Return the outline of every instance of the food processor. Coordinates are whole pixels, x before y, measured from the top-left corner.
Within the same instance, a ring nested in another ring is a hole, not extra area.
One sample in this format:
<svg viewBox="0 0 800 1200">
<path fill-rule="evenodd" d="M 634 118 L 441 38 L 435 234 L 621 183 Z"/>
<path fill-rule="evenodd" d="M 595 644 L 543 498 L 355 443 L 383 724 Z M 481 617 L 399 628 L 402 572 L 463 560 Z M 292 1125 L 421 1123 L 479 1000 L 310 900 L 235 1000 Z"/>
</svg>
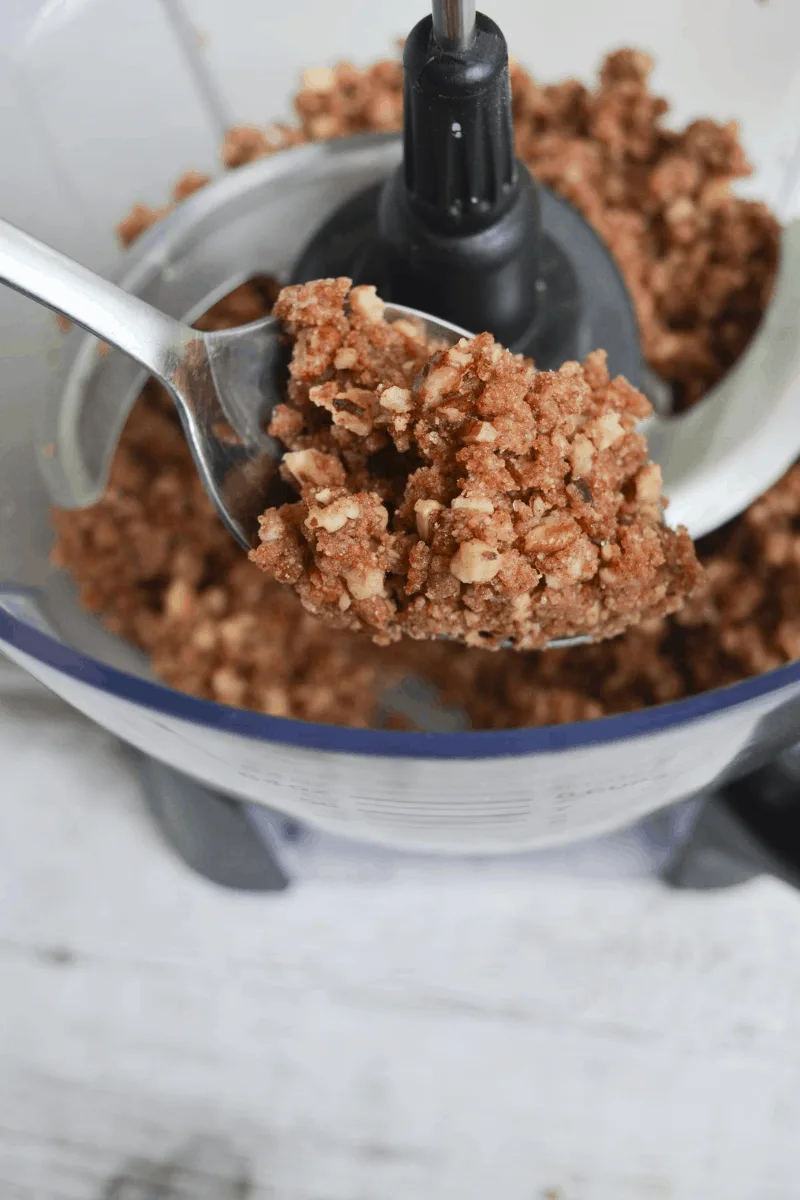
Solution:
<svg viewBox="0 0 800 1200">
<path fill-rule="evenodd" d="M 410 689 L 424 732 L 322 726 L 239 710 L 177 693 L 154 680 L 140 652 L 114 638 L 81 609 L 70 581 L 50 565 L 49 497 L 37 459 L 41 426 L 53 395 L 67 392 L 67 411 L 91 414 L 91 395 L 112 389 L 120 396 L 120 426 L 142 382 L 135 368 L 115 354 L 99 358 L 96 343 L 77 331 L 62 339 L 50 316 L 5 293 L 0 299 L 0 345 L 4 366 L 0 412 L 0 640 L 8 656 L 139 754 L 148 802 L 176 848 L 204 874 L 235 886 L 277 888 L 320 852 L 347 860 L 351 844 L 379 847 L 370 854 L 464 859 L 514 855 L 516 862 L 636 824 L 635 849 L 675 883 L 711 886 L 767 869 L 793 880 L 795 763 L 800 714 L 800 663 L 728 687 L 634 713 L 554 727 L 475 732 Z M 238 0 L 219 13 L 213 3 L 147 0 L 133 15 L 97 0 L 85 6 L 17 5 L 0 15 L 4 83 L 14 101 L 3 108 L 0 145 L 16 168 L 3 198 L 3 215 L 98 270 L 114 271 L 124 287 L 175 317 L 191 321 L 233 286 L 257 274 L 291 278 L 301 251 L 345 202 L 389 178 L 401 158 L 397 135 L 373 136 L 302 150 L 305 187 L 280 188 L 289 155 L 277 155 L 232 173 L 188 201 L 139 241 L 118 270 L 110 235 L 115 223 L 136 197 L 157 202 L 183 167 L 211 167 L 222 130 L 236 118 L 255 121 L 282 112 L 296 72 L 312 63 L 375 56 L 425 13 L 410 3 L 384 12 L 353 2 L 350 20 L 331 24 L 328 6 L 307 0 L 266 19 L 259 6 Z M 590 74 L 605 51 L 627 43 L 653 50 L 658 60 L 657 86 L 674 102 L 676 118 L 736 115 L 758 170 L 749 185 L 787 221 L 800 207 L 799 107 L 800 61 L 792 52 L 792 22 L 800 35 L 800 16 L 782 4 L 668 4 L 647 15 L 626 1 L 601 12 L 587 2 L 551 7 L 507 0 L 491 6 L 515 53 L 541 78 Z"/>
</svg>

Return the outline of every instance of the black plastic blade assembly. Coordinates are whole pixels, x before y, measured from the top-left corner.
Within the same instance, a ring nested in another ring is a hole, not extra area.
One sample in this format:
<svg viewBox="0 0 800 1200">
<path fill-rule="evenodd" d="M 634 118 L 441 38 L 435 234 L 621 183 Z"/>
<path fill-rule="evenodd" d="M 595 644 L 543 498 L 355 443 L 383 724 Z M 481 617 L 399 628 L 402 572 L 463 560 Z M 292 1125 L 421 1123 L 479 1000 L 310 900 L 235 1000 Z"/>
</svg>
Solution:
<svg viewBox="0 0 800 1200">
<path fill-rule="evenodd" d="M 433 15 L 421 20 L 410 33 L 404 48 L 403 161 L 393 176 L 341 206 L 317 232 L 299 260 L 294 275 L 296 282 L 345 274 L 359 283 L 374 283 L 384 299 L 414 307 L 474 332 L 490 331 L 506 347 L 531 355 L 539 368 L 553 369 L 598 347 L 608 350 L 610 369 L 638 383 L 642 372 L 638 332 L 628 292 L 607 249 L 576 209 L 535 180 L 515 155 L 507 45 L 500 29 L 468 0 L 433 0 Z"/>
</svg>

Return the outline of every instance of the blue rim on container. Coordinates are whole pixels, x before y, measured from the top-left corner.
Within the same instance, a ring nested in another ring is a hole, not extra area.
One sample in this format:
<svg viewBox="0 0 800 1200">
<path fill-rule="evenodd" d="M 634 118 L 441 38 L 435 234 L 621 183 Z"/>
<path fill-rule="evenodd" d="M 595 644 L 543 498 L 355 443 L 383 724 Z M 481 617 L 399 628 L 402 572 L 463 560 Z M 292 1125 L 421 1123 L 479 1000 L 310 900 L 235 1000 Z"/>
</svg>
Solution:
<svg viewBox="0 0 800 1200">
<path fill-rule="evenodd" d="M 248 738 L 311 749 L 359 755 L 429 759 L 469 759 L 518 756 L 571 749 L 656 733 L 737 707 L 789 685 L 800 682 L 800 660 L 758 676 L 695 696 L 633 712 L 560 725 L 513 729 L 435 733 L 350 728 L 273 716 L 223 705 L 175 691 L 165 685 L 140 679 L 85 656 L 0 609 L 0 639 L 61 673 L 110 694 L 171 717 Z"/>
</svg>

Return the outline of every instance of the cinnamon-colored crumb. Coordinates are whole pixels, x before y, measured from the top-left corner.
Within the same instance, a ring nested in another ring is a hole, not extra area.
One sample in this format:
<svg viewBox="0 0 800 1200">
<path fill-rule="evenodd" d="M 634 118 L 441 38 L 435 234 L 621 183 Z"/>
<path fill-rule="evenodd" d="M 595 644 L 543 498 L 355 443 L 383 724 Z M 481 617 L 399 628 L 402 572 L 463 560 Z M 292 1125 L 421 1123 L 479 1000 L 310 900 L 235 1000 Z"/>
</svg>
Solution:
<svg viewBox="0 0 800 1200">
<path fill-rule="evenodd" d="M 171 211 L 173 205 L 166 205 L 158 207 L 152 207 L 142 203 L 137 203 L 123 220 L 119 222 L 116 228 L 117 236 L 123 247 L 127 248 L 150 228 Z"/>
<path fill-rule="evenodd" d="M 680 616 L 643 624 L 610 641 L 563 651 L 488 654 L 447 642 L 402 642 L 380 649 L 363 636 L 332 629 L 304 613 L 297 598 L 246 561 L 218 522 L 199 484 L 170 401 L 150 384 L 139 400 L 121 437 L 110 490 L 90 511 L 57 513 L 55 560 L 76 578 L 84 603 L 114 631 L 145 649 L 162 679 L 180 690 L 297 718 L 356 725 L 375 723 L 375 686 L 405 671 L 422 675 L 438 686 L 444 700 L 465 711 L 474 728 L 509 728 L 589 719 L 674 700 L 759 673 L 800 655 L 800 467 L 795 467 L 743 516 L 699 545 L 706 572 L 705 589 Z M 625 49 L 609 57 L 595 90 L 575 81 L 539 86 L 515 63 L 512 78 L 518 152 L 534 173 L 578 206 L 611 248 L 631 290 L 650 363 L 673 385 L 679 405 L 695 402 L 725 372 L 746 346 L 771 296 L 779 244 L 779 224 L 765 206 L 732 196 L 730 179 L 747 171 L 735 127 L 702 121 L 682 131 L 666 130 L 664 104 L 648 92 L 649 57 Z M 361 71 L 348 65 L 311 78 L 298 101 L 298 126 L 228 132 L 222 159 L 229 168 L 316 137 L 400 126 L 402 80 L 400 64 L 391 61 Z M 120 232 L 126 244 L 165 211 L 138 208 Z M 239 301 L 214 307 L 215 328 L 240 321 Z M 288 408 L 282 413 L 284 442 L 301 431 L 301 414 Z M 268 312 L 267 292 L 247 297 L 247 312 Z"/>
<path fill-rule="evenodd" d="M 634 428 L 651 410 L 646 398 L 622 378 L 610 380 L 602 350 L 553 372 L 537 372 L 530 361 L 501 348 L 488 333 L 436 350 L 409 322 L 389 323 L 374 289 L 339 278 L 285 288 L 273 308 L 293 340 L 288 406 L 300 420 L 289 426 L 282 410 L 270 431 L 287 446 L 282 470 L 301 498 L 261 516 L 259 545 L 249 556 L 267 574 L 294 587 L 307 610 L 337 627 L 370 632 L 381 645 L 407 634 L 418 639 L 444 636 L 488 649 L 509 641 L 519 650 L 538 649 L 554 640 L 583 635 L 596 640 L 617 635 L 633 624 L 677 611 L 700 584 L 702 573 L 687 534 L 663 526 L 660 470 L 648 462 L 645 439 Z M 376 458 L 389 445 L 396 453 Z"/>
</svg>

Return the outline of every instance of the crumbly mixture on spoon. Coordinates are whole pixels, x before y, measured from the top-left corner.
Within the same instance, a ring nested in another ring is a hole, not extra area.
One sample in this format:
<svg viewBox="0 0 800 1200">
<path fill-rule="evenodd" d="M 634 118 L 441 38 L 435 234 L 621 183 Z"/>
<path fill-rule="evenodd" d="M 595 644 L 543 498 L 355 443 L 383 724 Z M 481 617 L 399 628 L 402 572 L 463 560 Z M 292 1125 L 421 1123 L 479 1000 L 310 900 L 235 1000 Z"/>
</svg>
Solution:
<svg viewBox="0 0 800 1200">
<path fill-rule="evenodd" d="M 260 544 L 250 558 L 271 576 L 295 588 L 307 610 L 338 627 L 371 632 L 377 642 L 445 636 L 473 646 L 496 648 L 506 639 L 517 649 L 540 649 L 553 640 L 586 634 L 593 640 L 615 636 L 633 624 L 679 610 L 703 577 L 687 532 L 667 529 L 662 522 L 661 475 L 635 425 L 651 411 L 648 401 L 622 377 L 610 380 L 602 350 L 553 371 L 536 371 L 531 361 L 504 349 L 485 333 L 443 349 L 428 344 L 420 329 L 406 321 L 389 324 L 375 289 L 335 278 L 283 289 L 273 309 L 293 342 L 288 402 L 276 412 L 270 431 L 287 446 L 282 471 L 300 494 L 299 502 L 268 510 L 260 520 Z"/>
</svg>

